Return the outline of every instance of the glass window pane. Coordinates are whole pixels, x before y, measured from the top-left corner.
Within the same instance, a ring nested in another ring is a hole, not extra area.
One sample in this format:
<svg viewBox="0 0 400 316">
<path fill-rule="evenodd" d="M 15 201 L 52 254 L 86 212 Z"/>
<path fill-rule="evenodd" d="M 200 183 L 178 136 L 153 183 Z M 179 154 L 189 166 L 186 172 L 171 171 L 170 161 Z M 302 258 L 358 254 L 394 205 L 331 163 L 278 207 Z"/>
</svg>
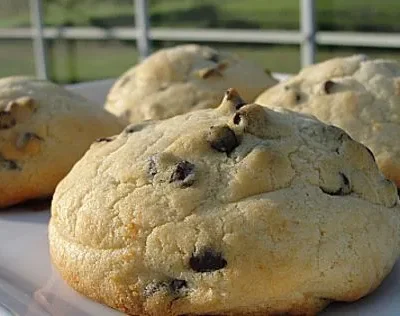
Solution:
<svg viewBox="0 0 400 316">
<path fill-rule="evenodd" d="M 51 67 L 51 79 L 58 82 L 65 83 L 71 83 L 108 78 L 117 77 L 137 62 L 137 54 L 135 46 L 135 42 L 111 41 L 85 41 L 57 40 L 49 42 L 49 63 Z"/>
<path fill-rule="evenodd" d="M 34 58 L 31 40 L 0 40 L 0 77 L 3 77 L 17 75 L 35 75 Z"/>
<path fill-rule="evenodd" d="M 318 26 L 319 30 L 327 30 L 332 31 L 336 30 L 341 31 L 378 32 L 400 32 L 400 26 L 399 21 L 400 4 L 400 0 L 315 0 Z"/>
<path fill-rule="evenodd" d="M 17 27 L 25 26 L 25 27 L 30 25 L 29 4 L 29 0 L 0 0 L 0 28 L 4 28 Z"/>
<path fill-rule="evenodd" d="M 255 29 L 293 29 L 297 30 L 299 26 L 299 2 L 296 0 L 281 0 L 277 1 L 259 0 L 205 0 L 201 1 L 195 0 L 154 0 L 150 2 L 151 22 L 153 26 L 186 27 L 209 28 L 232 28 Z"/>
</svg>

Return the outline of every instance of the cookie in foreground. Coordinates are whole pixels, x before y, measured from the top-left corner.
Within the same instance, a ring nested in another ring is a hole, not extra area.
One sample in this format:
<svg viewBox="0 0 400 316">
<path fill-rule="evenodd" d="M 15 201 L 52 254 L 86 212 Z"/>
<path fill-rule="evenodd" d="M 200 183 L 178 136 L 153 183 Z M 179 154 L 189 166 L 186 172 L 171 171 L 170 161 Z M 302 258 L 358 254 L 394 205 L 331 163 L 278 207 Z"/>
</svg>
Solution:
<svg viewBox="0 0 400 316">
<path fill-rule="evenodd" d="M 400 252 L 400 206 L 395 185 L 380 173 L 370 152 L 340 129 L 323 124 L 312 117 L 285 110 L 271 110 L 255 104 L 245 104 L 234 90 L 228 90 L 219 108 L 192 112 L 163 121 L 150 121 L 128 127 L 118 136 L 95 143 L 57 188 L 53 200 L 49 233 L 50 251 L 53 263 L 68 284 L 88 297 L 132 315 L 273 315 L 281 313 L 292 315 L 313 315 L 333 301 L 355 301 L 373 291 L 391 270 Z"/>
<path fill-rule="evenodd" d="M 130 69 L 121 76 L 114 85 L 107 96 L 106 109 L 115 115 L 123 117 L 133 124 L 148 119 L 163 119 L 195 110 L 216 107 L 221 103 L 224 91 L 231 87 L 235 87 L 246 101 L 253 101 L 260 93 L 278 82 L 271 74 L 258 65 L 238 56 L 206 46 L 194 44 L 190 45 L 180 45 L 170 48 L 161 49 L 150 56 L 142 62 Z"/>
<path fill-rule="evenodd" d="M 400 144 L 397 139 L 400 132 L 400 64 L 394 60 L 370 59 L 364 55 L 355 55 L 350 57 L 335 58 L 304 68 L 300 73 L 286 81 L 281 83 L 266 91 L 257 98 L 256 102 L 263 105 L 284 107 L 292 110 L 314 115 L 319 119 L 328 124 L 332 124 L 343 129 L 353 138 L 370 148 L 376 158 L 378 165 L 386 177 L 394 181 L 400 188 Z"/>
<path fill-rule="evenodd" d="M 0 207 L 6 207 L 26 200 L 51 196 L 57 184 L 70 170 L 75 162 L 80 159 L 93 141 L 97 138 L 119 133 L 123 128 L 118 119 L 97 106 L 76 95 L 53 83 L 28 77 L 8 77 L 0 80 Z"/>
</svg>

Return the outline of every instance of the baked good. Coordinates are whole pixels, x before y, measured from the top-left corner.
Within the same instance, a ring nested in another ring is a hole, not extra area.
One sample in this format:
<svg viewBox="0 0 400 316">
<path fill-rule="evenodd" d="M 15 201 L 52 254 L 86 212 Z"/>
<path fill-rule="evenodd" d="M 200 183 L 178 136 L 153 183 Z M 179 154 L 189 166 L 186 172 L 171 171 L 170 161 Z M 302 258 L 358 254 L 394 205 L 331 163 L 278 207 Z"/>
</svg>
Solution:
<svg viewBox="0 0 400 316">
<path fill-rule="evenodd" d="M 89 297 L 132 315 L 272 315 L 283 313 L 290 315 L 312 315 L 332 301 L 353 301 L 373 291 L 391 270 L 400 252 L 400 208 L 395 184 L 382 176 L 370 152 L 340 129 L 320 122 L 311 117 L 286 110 L 274 111 L 255 104 L 246 104 L 230 89 L 220 107 L 192 112 L 163 121 L 151 121 L 129 126 L 120 135 L 95 143 L 58 186 L 53 199 L 49 233 L 50 251 L 53 263 L 69 285 Z"/>
<path fill-rule="evenodd" d="M 364 55 L 355 55 L 343 58 L 335 58 L 303 69 L 299 74 L 263 93 L 257 98 L 257 103 L 269 106 L 278 106 L 313 115 L 324 122 L 337 126 L 345 130 L 351 137 L 367 146 L 373 153 L 376 158 L 378 165 L 387 178 L 393 180 L 400 188 L 400 143 L 396 140 L 400 132 L 400 64 L 395 61 L 378 59 L 374 60 L 368 58 Z"/>
<path fill-rule="evenodd" d="M 0 208 L 6 207 L 30 199 L 46 197 L 52 194 L 57 184 L 69 171 L 75 162 L 79 160 L 95 139 L 101 137 L 119 133 L 124 127 L 118 119 L 97 106 L 90 103 L 84 99 L 67 91 L 58 85 L 49 82 L 21 76 L 0 79 Z"/>
<path fill-rule="evenodd" d="M 124 73 L 114 85 L 107 96 L 106 109 L 118 116 L 125 118 L 130 122 L 134 123 L 149 119 L 163 119 L 194 110 L 219 106 L 226 88 L 235 87 L 246 101 L 253 101 L 258 94 L 278 82 L 268 72 L 250 62 L 235 55 L 217 50 L 210 47 L 197 45 L 182 45 L 160 50 L 150 56 L 141 63 Z"/>
</svg>

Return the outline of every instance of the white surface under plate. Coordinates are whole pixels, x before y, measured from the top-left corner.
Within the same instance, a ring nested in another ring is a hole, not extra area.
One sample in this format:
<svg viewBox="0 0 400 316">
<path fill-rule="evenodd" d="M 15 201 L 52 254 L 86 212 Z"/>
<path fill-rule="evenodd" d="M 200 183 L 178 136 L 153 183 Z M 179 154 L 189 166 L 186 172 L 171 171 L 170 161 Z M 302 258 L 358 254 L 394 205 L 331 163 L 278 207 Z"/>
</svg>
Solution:
<svg viewBox="0 0 400 316">
<path fill-rule="evenodd" d="M 120 313 L 102 305 L 89 300 L 78 294 L 66 285 L 52 268 L 49 257 L 47 235 L 47 225 L 50 214 L 48 209 L 38 211 L 28 208 L 15 208 L 7 210 L 0 210 L 0 316 L 6 315 L 33 316 L 51 315 L 58 316 L 79 316 L 100 315 L 104 316 L 121 315 Z M 347 304 L 339 303 L 332 304 L 319 315 L 324 316 L 342 315 L 347 316 L 400 316 L 400 261 L 398 261 L 392 272 L 374 293 L 354 303 Z M 71 88 L 101 105 L 113 80 L 112 79 L 93 83 L 80 85 Z"/>
</svg>

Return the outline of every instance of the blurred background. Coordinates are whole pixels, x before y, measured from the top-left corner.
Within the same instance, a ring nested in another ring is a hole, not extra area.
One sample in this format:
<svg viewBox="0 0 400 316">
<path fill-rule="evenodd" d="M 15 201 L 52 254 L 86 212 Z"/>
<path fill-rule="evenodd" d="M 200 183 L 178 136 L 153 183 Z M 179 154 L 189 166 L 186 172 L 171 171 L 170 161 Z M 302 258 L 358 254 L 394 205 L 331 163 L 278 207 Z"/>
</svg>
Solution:
<svg viewBox="0 0 400 316">
<path fill-rule="evenodd" d="M 133 0 L 42 0 L 43 16 L 43 28 L 56 27 L 60 33 L 45 39 L 49 79 L 61 83 L 72 83 L 114 77 L 118 76 L 138 61 L 138 54 L 135 37 L 125 36 L 123 40 L 115 38 L 112 34 L 112 28 L 121 27 L 127 29 L 135 27 L 135 8 Z M 253 60 L 274 72 L 295 73 L 301 68 L 300 40 L 291 40 L 289 35 L 301 32 L 301 0 L 147 0 L 149 22 L 152 28 L 169 28 L 255 30 L 281 30 L 282 38 L 288 36 L 288 40 L 273 40 L 273 43 L 241 43 L 240 39 L 226 43 L 215 41 L 202 41 L 202 43 L 234 52 Z M 334 31 L 350 34 L 354 32 L 366 32 L 356 36 L 358 40 L 371 35 L 367 44 L 349 39 L 345 44 L 330 44 L 329 39 L 324 43 L 323 39 L 315 45 L 315 62 L 338 56 L 343 56 L 358 53 L 363 53 L 376 58 L 390 58 L 400 61 L 400 0 L 314 0 L 315 30 L 322 33 Z M 0 77 L 23 74 L 35 75 L 35 63 L 32 39 L 17 30 L 31 28 L 30 0 L 0 0 Z M 81 37 L 82 39 L 66 39 L 62 34 L 63 27 L 89 27 L 111 32 L 109 36 L 99 39 Z M 186 39 L 175 41 L 171 39 L 161 40 L 154 39 L 150 42 L 152 50 L 188 42 L 197 42 Z M 381 41 L 375 45 L 371 42 L 371 38 Z M 381 33 L 388 37 L 383 37 L 376 33 Z"/>
</svg>

